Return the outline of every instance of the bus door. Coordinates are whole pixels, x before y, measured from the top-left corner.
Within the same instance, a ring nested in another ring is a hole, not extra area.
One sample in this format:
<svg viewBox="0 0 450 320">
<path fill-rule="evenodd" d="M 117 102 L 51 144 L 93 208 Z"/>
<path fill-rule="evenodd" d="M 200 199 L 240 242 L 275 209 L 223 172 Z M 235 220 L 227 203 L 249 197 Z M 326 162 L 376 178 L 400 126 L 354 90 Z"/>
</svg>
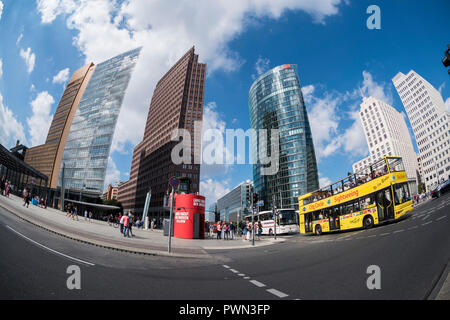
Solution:
<svg viewBox="0 0 450 320">
<path fill-rule="evenodd" d="M 330 226 L 330 230 L 339 230 L 340 228 L 339 212 L 340 213 L 339 207 L 335 207 L 335 208 L 330 209 L 330 214 L 329 218 Z"/>
<path fill-rule="evenodd" d="M 313 232 L 312 227 L 312 213 L 306 213 L 305 215 L 304 213 L 305 225 L 305 233 L 312 232 Z"/>
<path fill-rule="evenodd" d="M 378 213 L 378 215 L 379 221 L 383 221 L 391 219 L 395 218 L 394 217 L 394 207 L 392 193 L 391 188 L 387 188 L 378 192 L 377 191 L 376 198 Z"/>
</svg>

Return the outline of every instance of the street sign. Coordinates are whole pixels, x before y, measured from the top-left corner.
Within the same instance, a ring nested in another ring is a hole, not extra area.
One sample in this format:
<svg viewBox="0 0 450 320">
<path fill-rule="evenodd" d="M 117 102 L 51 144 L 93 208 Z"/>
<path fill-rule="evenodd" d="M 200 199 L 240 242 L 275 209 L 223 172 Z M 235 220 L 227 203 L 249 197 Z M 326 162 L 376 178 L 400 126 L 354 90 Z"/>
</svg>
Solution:
<svg viewBox="0 0 450 320">
<path fill-rule="evenodd" d="M 259 200 L 256 204 L 256 205 L 261 207 L 264 206 L 264 201 L 263 200 Z"/>
<path fill-rule="evenodd" d="M 175 177 L 173 177 L 169 179 L 169 183 L 174 189 L 177 188 L 178 184 L 179 186 L 179 180 Z"/>
</svg>

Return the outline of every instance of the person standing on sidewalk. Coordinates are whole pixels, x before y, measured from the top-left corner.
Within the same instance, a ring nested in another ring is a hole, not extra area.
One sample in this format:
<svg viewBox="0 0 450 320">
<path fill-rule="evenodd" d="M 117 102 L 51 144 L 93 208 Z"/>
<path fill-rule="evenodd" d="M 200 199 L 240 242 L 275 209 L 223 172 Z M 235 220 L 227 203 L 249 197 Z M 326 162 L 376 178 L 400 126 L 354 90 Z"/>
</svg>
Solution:
<svg viewBox="0 0 450 320">
<path fill-rule="evenodd" d="M 229 227 L 228 223 L 224 222 L 223 228 L 224 234 L 223 240 L 229 240 Z"/>
<path fill-rule="evenodd" d="M 221 239 L 221 230 L 222 230 L 221 226 L 221 222 L 220 220 L 217 224 L 217 229 L 216 227 L 217 233 L 217 239 Z"/>
<path fill-rule="evenodd" d="M 5 178 L 3 175 L 0 181 L 0 194 L 3 195 L 4 195 L 5 179 Z"/>
<path fill-rule="evenodd" d="M 234 236 L 235 226 L 232 221 L 231 221 L 229 225 L 229 229 L 230 235 L 231 240 L 234 240 Z"/>
<path fill-rule="evenodd" d="M 125 214 L 122 218 L 123 222 L 123 233 L 124 237 L 130 237 L 129 232 L 130 219 L 128 215 Z"/>
<path fill-rule="evenodd" d="M 120 227 L 120 233 L 123 234 L 123 219 L 124 215 L 123 217 L 122 213 L 120 213 L 119 218 L 118 216 Z"/>
<path fill-rule="evenodd" d="M 242 224 L 242 237 L 244 242 L 246 239 L 248 230 L 247 225 L 248 225 L 247 222 L 249 221 L 245 220 Z"/>
<path fill-rule="evenodd" d="M 86 209 L 84 212 L 84 217 L 85 221 L 87 221 L 88 213 Z"/>
</svg>

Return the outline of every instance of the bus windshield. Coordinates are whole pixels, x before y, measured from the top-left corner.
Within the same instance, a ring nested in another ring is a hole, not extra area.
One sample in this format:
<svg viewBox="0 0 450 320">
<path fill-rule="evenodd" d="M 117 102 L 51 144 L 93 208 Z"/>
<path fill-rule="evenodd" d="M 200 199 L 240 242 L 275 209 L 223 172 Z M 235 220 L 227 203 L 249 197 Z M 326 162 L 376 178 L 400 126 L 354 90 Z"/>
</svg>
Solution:
<svg viewBox="0 0 450 320">
<path fill-rule="evenodd" d="M 296 210 L 281 210 L 279 213 L 279 225 L 285 225 L 298 224 L 298 217 L 295 211 Z"/>
</svg>

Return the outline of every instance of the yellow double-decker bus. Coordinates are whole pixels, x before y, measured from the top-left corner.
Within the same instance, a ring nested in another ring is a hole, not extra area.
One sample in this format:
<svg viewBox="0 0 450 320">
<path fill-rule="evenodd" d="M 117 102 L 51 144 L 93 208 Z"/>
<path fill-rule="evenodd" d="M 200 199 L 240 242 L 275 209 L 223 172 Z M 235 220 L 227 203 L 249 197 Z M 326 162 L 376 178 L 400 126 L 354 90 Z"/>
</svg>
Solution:
<svg viewBox="0 0 450 320">
<path fill-rule="evenodd" d="M 304 234 L 314 233 L 319 235 L 325 232 L 363 228 L 368 228 L 386 221 L 399 219 L 409 212 L 413 210 L 413 204 L 403 163 L 401 157 L 384 157 L 374 164 L 331 185 L 299 197 L 299 214 L 300 232 Z"/>
</svg>

